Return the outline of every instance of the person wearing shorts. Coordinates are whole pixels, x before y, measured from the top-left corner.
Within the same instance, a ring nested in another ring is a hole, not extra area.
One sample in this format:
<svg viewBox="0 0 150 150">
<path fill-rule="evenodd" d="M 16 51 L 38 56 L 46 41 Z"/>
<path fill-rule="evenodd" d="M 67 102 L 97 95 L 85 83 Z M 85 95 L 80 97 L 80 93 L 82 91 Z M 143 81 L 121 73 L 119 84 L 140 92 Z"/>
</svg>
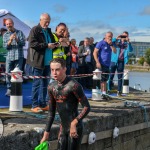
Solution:
<svg viewBox="0 0 150 150">
<path fill-rule="evenodd" d="M 101 66 L 101 72 L 102 70 L 101 78 L 101 82 L 107 82 L 109 77 L 109 73 L 110 73 L 109 67 L 102 65 Z"/>
<path fill-rule="evenodd" d="M 97 43 L 93 53 L 95 61 L 96 61 L 96 67 L 100 69 L 101 69 L 102 72 L 101 89 L 102 94 L 106 94 L 106 85 L 109 75 L 109 69 L 111 60 L 111 56 L 112 50 L 115 54 L 116 53 L 116 49 L 112 42 L 113 33 L 112 32 L 108 32 L 105 34 L 105 38 L 101 41 Z"/>
</svg>

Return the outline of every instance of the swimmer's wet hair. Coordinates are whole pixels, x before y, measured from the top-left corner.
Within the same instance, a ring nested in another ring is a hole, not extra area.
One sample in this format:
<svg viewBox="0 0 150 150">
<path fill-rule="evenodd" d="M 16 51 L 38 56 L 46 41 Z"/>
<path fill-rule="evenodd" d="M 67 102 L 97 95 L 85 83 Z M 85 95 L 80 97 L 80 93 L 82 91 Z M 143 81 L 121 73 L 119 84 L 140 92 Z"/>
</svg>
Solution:
<svg viewBox="0 0 150 150">
<path fill-rule="evenodd" d="M 50 64 L 53 63 L 60 63 L 63 68 L 66 67 L 66 61 L 62 58 L 55 58 L 51 60 L 50 63 Z"/>
</svg>

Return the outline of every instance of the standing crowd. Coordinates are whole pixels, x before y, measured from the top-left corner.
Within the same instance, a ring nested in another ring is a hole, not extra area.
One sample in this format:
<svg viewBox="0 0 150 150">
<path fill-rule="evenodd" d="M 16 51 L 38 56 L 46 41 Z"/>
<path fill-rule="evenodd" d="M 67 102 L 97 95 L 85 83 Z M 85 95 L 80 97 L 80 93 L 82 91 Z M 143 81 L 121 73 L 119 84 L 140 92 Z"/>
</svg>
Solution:
<svg viewBox="0 0 150 150">
<path fill-rule="evenodd" d="M 71 150 L 76 147 L 79 149 L 82 135 L 82 119 L 87 115 L 90 110 L 90 106 L 86 97 L 82 89 L 92 89 L 92 76 L 78 79 L 78 82 L 72 78 L 66 77 L 66 75 L 85 74 L 92 74 L 95 69 L 98 68 L 102 71 L 101 86 L 101 90 L 102 94 L 105 94 L 111 90 L 113 85 L 113 80 L 116 69 L 118 73 L 118 96 L 121 96 L 122 86 L 122 82 L 124 67 L 128 60 L 128 53 L 132 51 L 132 47 L 129 38 L 129 34 L 125 31 L 116 38 L 113 38 L 113 33 L 108 31 L 100 42 L 94 43 L 94 37 L 85 37 L 83 41 L 80 42 L 79 47 L 76 44 L 76 39 L 70 39 L 70 34 L 67 25 L 64 23 L 59 23 L 56 27 L 54 34 L 49 27 L 51 20 L 50 14 L 45 13 L 41 14 L 39 24 L 32 28 L 28 37 L 25 37 L 22 31 L 15 29 L 15 25 L 12 19 L 8 18 L 5 23 L 7 28 L 7 30 L 3 36 L 3 47 L 7 50 L 6 65 L 6 73 L 10 73 L 16 66 L 22 71 L 23 59 L 23 47 L 25 44 L 26 39 L 29 44 L 25 70 L 27 75 L 40 76 L 51 76 L 51 79 L 33 79 L 32 86 L 32 111 L 36 113 L 45 111 L 49 111 L 49 118 L 44 135 L 41 141 L 48 140 L 50 129 L 54 119 L 56 107 L 61 118 L 61 124 L 59 136 L 59 149 L 66 149 L 67 142 L 69 142 L 68 146 Z M 11 93 L 11 85 L 10 78 L 8 75 L 6 80 L 7 86 L 7 90 L 6 94 L 8 97 Z M 82 104 L 83 108 L 79 114 L 77 110 L 79 101 Z"/>
<path fill-rule="evenodd" d="M 85 74 L 92 74 L 95 69 L 98 68 L 102 71 L 101 87 L 102 95 L 110 92 L 112 88 L 113 84 L 113 80 L 116 69 L 118 73 L 118 90 L 117 95 L 121 96 L 122 87 L 123 81 L 123 73 L 125 64 L 128 63 L 128 53 L 133 50 L 129 38 L 129 33 L 126 31 L 121 34 L 116 38 L 113 38 L 113 32 L 107 32 L 104 37 L 100 42 L 94 43 L 94 37 L 86 37 L 82 42 L 81 40 L 79 46 L 76 45 L 76 39 L 70 39 L 70 34 L 67 25 L 64 23 L 59 23 L 56 27 L 54 34 L 49 26 L 51 19 L 50 15 L 46 13 L 41 14 L 39 24 L 31 29 L 29 36 L 26 39 L 22 31 L 15 29 L 13 20 L 9 18 L 5 21 L 6 26 L 7 30 L 3 36 L 3 48 L 7 49 L 6 66 L 6 73 L 10 73 L 16 66 L 21 70 L 25 71 L 26 75 L 41 76 L 51 76 L 50 61 L 55 58 L 63 58 L 66 62 L 66 75 Z M 47 79 L 34 79 L 32 86 L 32 110 L 36 112 L 37 111 L 47 110 L 48 108 L 46 104 L 48 98 L 47 91 L 47 86 L 51 80 Z M 78 78 L 77 79 L 84 89 L 92 89 L 92 76 Z M 23 47 L 27 39 L 28 43 L 28 53 L 25 67 L 23 67 L 24 56 L 23 55 Z M 8 97 L 11 93 L 11 87 L 10 76 L 7 76 L 6 79 L 7 86 L 7 90 L 6 94 Z"/>
</svg>

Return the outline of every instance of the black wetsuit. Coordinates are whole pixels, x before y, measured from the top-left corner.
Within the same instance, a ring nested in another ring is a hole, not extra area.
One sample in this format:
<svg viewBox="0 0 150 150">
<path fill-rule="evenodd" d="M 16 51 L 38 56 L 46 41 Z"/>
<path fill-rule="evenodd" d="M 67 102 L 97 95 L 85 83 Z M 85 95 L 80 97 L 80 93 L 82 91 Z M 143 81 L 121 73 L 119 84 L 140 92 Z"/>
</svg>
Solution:
<svg viewBox="0 0 150 150">
<path fill-rule="evenodd" d="M 51 127 L 55 116 L 56 107 L 60 117 L 61 121 L 60 134 L 59 132 L 58 143 L 58 150 L 79 150 L 79 148 L 81 144 L 82 136 L 82 129 L 83 131 L 82 123 L 82 119 L 88 114 L 90 110 L 90 106 L 88 101 L 86 97 L 80 84 L 75 80 L 68 77 L 66 77 L 66 79 L 60 84 L 56 81 L 52 82 L 48 87 L 48 91 L 50 98 L 49 104 L 50 108 L 48 118 L 49 116 L 48 122 L 46 126 L 46 131 L 49 132 L 50 132 Z M 78 138 L 71 138 L 69 134 L 70 130 L 70 126 L 71 122 L 76 118 L 78 121 L 77 128 Z M 79 101 L 83 107 L 81 113 L 78 113 L 78 105 Z"/>
</svg>

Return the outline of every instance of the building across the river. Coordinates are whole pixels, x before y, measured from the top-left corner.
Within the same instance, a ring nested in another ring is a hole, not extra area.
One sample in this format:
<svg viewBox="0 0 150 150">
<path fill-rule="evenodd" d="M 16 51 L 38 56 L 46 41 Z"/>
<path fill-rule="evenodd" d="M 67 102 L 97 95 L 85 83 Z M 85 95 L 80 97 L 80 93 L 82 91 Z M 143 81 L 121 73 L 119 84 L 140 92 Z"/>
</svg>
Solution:
<svg viewBox="0 0 150 150">
<path fill-rule="evenodd" d="M 139 58 L 140 57 L 144 56 L 145 55 L 145 51 L 149 48 L 150 48 L 150 42 L 137 42 L 133 41 L 135 42 L 131 42 L 133 49 L 133 53 L 135 56 Z"/>
</svg>

